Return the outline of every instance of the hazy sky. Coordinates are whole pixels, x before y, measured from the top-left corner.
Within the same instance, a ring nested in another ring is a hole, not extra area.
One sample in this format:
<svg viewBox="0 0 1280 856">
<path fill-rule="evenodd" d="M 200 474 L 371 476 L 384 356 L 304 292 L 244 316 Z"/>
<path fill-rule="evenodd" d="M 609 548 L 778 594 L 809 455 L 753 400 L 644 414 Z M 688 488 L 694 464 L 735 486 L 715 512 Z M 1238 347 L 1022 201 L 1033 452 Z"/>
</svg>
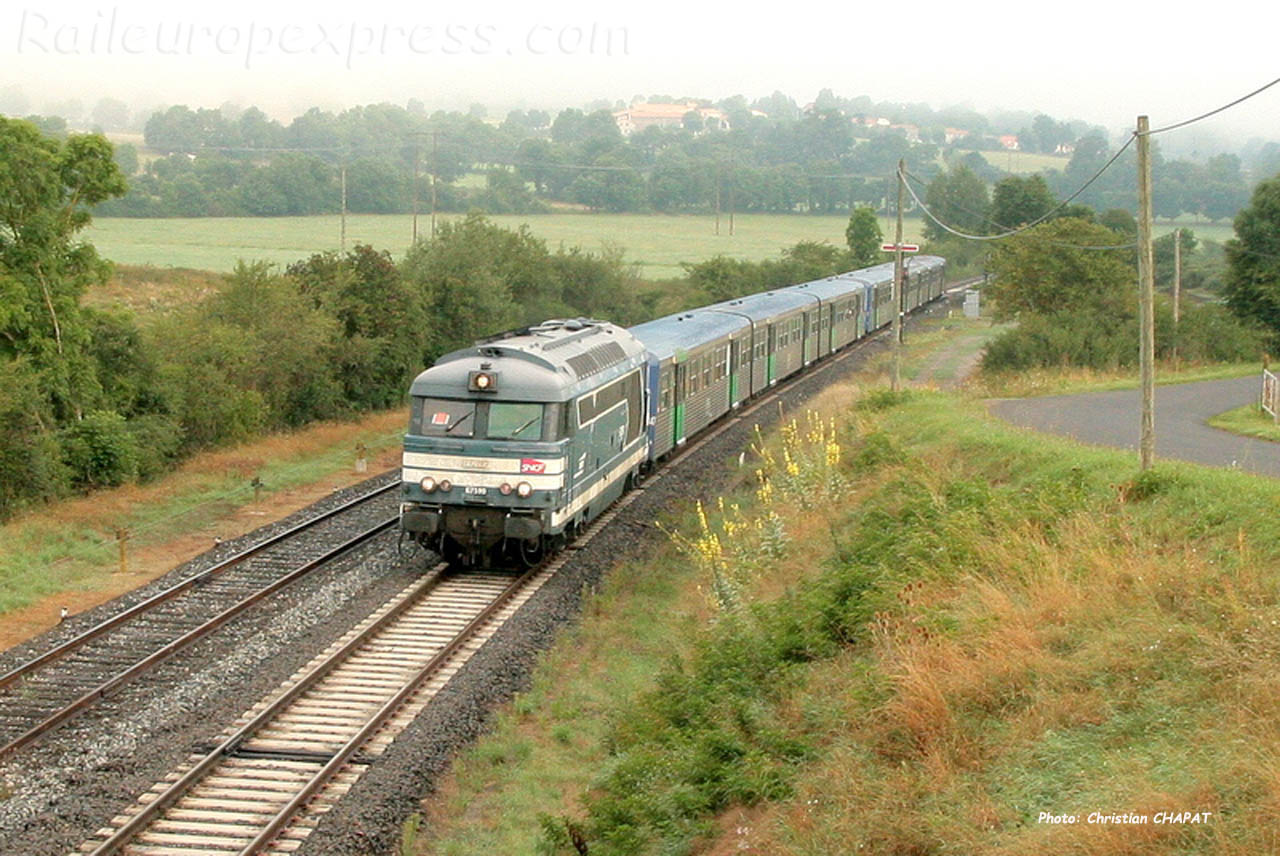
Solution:
<svg viewBox="0 0 1280 856">
<path fill-rule="evenodd" d="M 419 98 L 431 109 L 486 104 L 497 117 L 512 107 L 539 107 L 553 111 L 600 98 L 612 100 L 659 92 L 717 98 L 739 93 L 753 99 L 780 89 L 803 104 L 827 86 L 840 95 L 944 106 L 961 103 L 981 110 L 1042 110 L 1058 118 L 1080 118 L 1119 131 L 1145 111 L 1156 127 L 1206 111 L 1280 76 L 1274 45 L 1278 12 L 1269 4 L 1200 4 L 1188 12 L 1170 5 L 1153 14 L 1148 5 L 1086 0 L 1056 4 L 999 2 L 980 4 L 927 0 L 898 4 L 771 3 L 756 13 L 741 3 L 708 5 L 666 0 L 622 5 L 570 2 L 411 3 L 393 2 L 274 4 L 236 0 L 185 7 L 169 2 L 24 4 L 21 0 L 0 12 L 0 87 L 18 85 L 38 108 L 76 97 L 88 110 L 103 96 L 119 97 L 132 105 L 254 103 L 284 121 L 313 104 L 335 110 L 356 104 Z M 1219 135 L 1280 137 L 1279 86 L 1204 126 Z"/>
</svg>

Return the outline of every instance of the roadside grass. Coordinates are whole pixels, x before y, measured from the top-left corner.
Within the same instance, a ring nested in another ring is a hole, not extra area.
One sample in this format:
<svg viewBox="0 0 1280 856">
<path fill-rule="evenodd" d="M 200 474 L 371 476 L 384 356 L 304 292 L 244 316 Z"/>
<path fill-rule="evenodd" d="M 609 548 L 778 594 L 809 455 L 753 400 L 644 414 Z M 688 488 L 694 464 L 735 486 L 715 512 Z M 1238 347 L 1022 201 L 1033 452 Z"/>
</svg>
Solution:
<svg viewBox="0 0 1280 856">
<path fill-rule="evenodd" d="M 1046 370 L 1040 369 L 1016 373 L 976 373 L 971 384 L 975 394 L 988 398 L 1009 398 L 1042 396 L 1139 388 L 1140 380 L 1136 368 L 1109 372 L 1070 368 Z M 1260 366 L 1256 363 L 1242 363 L 1202 365 L 1183 363 L 1176 366 L 1166 362 L 1158 362 L 1155 371 L 1157 385 L 1172 384 L 1243 377 L 1260 373 Z"/>
<path fill-rule="evenodd" d="M 1169 462 L 1139 476 L 1129 455 L 1020 431 L 984 415 L 980 403 L 933 391 L 871 392 L 844 385 L 823 395 L 791 431 L 803 446 L 768 436 L 750 457 L 783 498 L 765 499 L 748 479 L 726 498 L 727 508 L 683 518 L 684 562 L 699 571 L 652 615 L 679 615 L 678 630 L 647 629 L 669 642 L 670 656 L 649 658 L 616 694 L 598 676 L 632 668 L 626 632 L 608 633 L 627 600 L 583 617 L 581 634 L 605 633 L 587 661 L 541 672 L 535 696 L 522 697 L 497 733 L 527 740 L 519 751 L 475 746 L 459 768 L 502 767 L 501 773 L 453 783 L 428 814 L 444 835 L 418 853 L 573 853 L 577 834 L 593 853 L 966 854 L 1256 853 L 1277 851 L 1280 790 L 1274 747 L 1280 730 L 1280 582 L 1270 571 L 1280 559 L 1280 484 L 1251 475 Z M 706 606 L 721 556 L 769 509 L 782 516 L 788 537 L 782 560 L 760 564 L 744 585 L 746 611 Z M 670 556 L 662 566 L 618 567 L 616 580 L 691 574 Z M 552 798 L 539 800 L 527 784 L 517 805 L 505 781 L 549 778 L 559 777 Z M 602 734 L 572 757 L 549 752 L 560 736 Z M 1088 823 L 1089 812 L 1144 814 L 1145 826 Z M 604 691 L 594 707 L 561 719 L 581 686 Z M 1201 823 L 1156 824 L 1155 811 L 1211 812 Z M 1080 815 L 1072 826 L 1041 822 L 1040 813 Z M 550 664 L 584 648 L 575 641 L 558 645 Z M 541 817 L 544 834 L 537 840 L 530 820 Z M 581 781 L 576 805 L 565 788 Z"/>
<path fill-rule="evenodd" d="M 718 236 L 713 215 L 555 213 L 535 215 L 495 215 L 490 218 L 505 229 L 527 224 L 536 237 L 546 240 L 550 248 L 579 246 L 594 253 L 609 245 L 623 248 L 627 260 L 639 265 L 642 278 L 658 279 L 684 276 L 680 262 L 700 262 L 719 254 L 754 261 L 779 257 L 782 249 L 806 240 L 825 241 L 844 248 L 847 216 L 736 214 L 733 235 L 729 235 L 727 215 L 722 217 Z M 229 273 L 238 260 L 266 260 L 283 266 L 318 252 L 339 249 L 340 224 L 338 215 L 307 217 L 255 218 L 186 218 L 168 219 L 98 218 L 84 231 L 103 257 L 129 265 L 171 266 Z M 406 215 L 351 215 L 347 216 L 347 246 L 365 242 L 399 257 L 409 248 L 412 234 L 412 216 Z M 907 218 L 907 240 L 919 240 L 923 224 L 920 218 Z M 452 213 L 439 219 L 462 217 Z"/>
<path fill-rule="evenodd" d="M 13 612 L 36 607 L 41 601 L 54 595 L 82 609 L 135 586 L 210 547 L 214 538 L 232 538 L 367 476 L 353 473 L 357 444 L 364 444 L 371 474 L 394 465 L 403 429 L 404 415 L 398 409 L 349 423 L 324 423 L 294 433 L 275 435 L 244 446 L 199 454 L 170 475 L 149 483 L 96 492 L 91 496 L 62 502 L 30 512 L 0 526 L 0 615 L 6 615 L 4 640 L 12 644 L 11 632 L 24 620 Z M 127 529 L 130 575 L 121 577 L 116 530 Z M 32 633 L 47 628 L 48 616 L 35 616 Z M 254 504 L 253 478 L 264 483 L 259 504 Z"/>
<path fill-rule="evenodd" d="M 1263 411 L 1259 405 L 1251 403 L 1225 412 L 1208 419 L 1208 425 L 1233 433 L 1280 443 L 1280 427 L 1272 416 Z"/>
<path fill-rule="evenodd" d="M 1275 672 L 1280 656 L 1280 585 L 1268 570 L 1280 555 L 1272 509 L 1280 491 L 1273 480 L 1185 465 L 1166 465 L 1137 478 L 1122 455 L 1014 432 L 983 417 L 969 404 L 925 395 L 892 410 L 880 426 L 911 451 L 893 479 L 881 480 L 852 516 L 851 547 L 867 538 L 889 547 L 877 564 L 897 603 L 878 617 L 866 647 L 851 646 L 806 675 L 807 684 L 791 701 L 795 729 L 812 719 L 861 727 L 825 730 L 818 762 L 800 771 L 793 798 L 756 809 L 749 830 L 721 838 L 713 853 L 740 849 L 769 854 L 872 853 L 1250 853 L 1276 850 L 1275 804 L 1280 788 L 1270 747 L 1280 731 Z M 1209 823 L 1156 825 L 1150 817 L 1161 810 L 1213 812 Z M 1146 826 L 1113 826 L 1086 822 L 1090 812 L 1147 814 Z M 1079 815 L 1079 824 L 1061 827 L 1039 821 L 1040 812 Z"/>
</svg>

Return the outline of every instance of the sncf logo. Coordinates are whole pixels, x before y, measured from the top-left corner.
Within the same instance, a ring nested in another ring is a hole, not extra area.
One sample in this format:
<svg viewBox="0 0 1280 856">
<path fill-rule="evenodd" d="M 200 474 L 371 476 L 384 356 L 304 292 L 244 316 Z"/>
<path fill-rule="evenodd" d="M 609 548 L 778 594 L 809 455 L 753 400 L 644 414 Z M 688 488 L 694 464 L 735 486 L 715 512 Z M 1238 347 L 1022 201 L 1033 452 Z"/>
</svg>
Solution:
<svg viewBox="0 0 1280 856">
<path fill-rule="evenodd" d="M 537 475 L 544 474 L 546 466 L 545 462 L 533 459 L 521 459 L 520 470 L 520 474 L 533 474 Z"/>
</svg>

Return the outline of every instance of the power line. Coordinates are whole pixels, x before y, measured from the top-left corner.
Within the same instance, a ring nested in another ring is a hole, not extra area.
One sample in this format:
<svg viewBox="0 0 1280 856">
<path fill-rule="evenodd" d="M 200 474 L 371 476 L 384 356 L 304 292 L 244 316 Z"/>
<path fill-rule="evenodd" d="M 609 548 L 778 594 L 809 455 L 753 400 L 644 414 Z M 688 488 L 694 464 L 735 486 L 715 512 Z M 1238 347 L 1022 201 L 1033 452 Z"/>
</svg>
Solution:
<svg viewBox="0 0 1280 856">
<path fill-rule="evenodd" d="M 1249 93 L 1226 104 L 1198 116 L 1173 124 L 1147 131 L 1145 135 L 1149 136 L 1162 133 L 1183 127 L 1203 120 L 1233 107 L 1280 83 L 1280 78 L 1277 78 Z"/>
<path fill-rule="evenodd" d="M 1018 228 L 994 235 L 986 236 L 973 235 L 961 232 L 944 223 L 929 210 L 907 182 L 907 188 L 912 197 L 929 218 L 946 231 L 966 239 L 984 241 L 1001 239 L 1021 233 L 1047 220 L 1067 206 L 1097 180 L 1106 170 L 1110 168 L 1136 139 L 1136 135 L 1131 135 L 1112 157 L 1087 181 L 1073 193 L 1053 208 L 1037 219 Z M 923 184 L 924 180 L 904 170 L 902 174 Z"/>
</svg>

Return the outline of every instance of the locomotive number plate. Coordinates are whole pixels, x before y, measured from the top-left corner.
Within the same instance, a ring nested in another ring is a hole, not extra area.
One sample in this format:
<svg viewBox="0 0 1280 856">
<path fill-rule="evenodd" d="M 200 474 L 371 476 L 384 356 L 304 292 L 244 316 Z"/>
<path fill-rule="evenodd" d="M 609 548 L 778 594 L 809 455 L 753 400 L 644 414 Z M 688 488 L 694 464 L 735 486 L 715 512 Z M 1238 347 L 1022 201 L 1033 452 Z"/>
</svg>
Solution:
<svg viewBox="0 0 1280 856">
<path fill-rule="evenodd" d="M 468 486 L 464 488 L 466 495 L 486 495 L 487 491 L 487 488 L 478 486 Z"/>
</svg>

